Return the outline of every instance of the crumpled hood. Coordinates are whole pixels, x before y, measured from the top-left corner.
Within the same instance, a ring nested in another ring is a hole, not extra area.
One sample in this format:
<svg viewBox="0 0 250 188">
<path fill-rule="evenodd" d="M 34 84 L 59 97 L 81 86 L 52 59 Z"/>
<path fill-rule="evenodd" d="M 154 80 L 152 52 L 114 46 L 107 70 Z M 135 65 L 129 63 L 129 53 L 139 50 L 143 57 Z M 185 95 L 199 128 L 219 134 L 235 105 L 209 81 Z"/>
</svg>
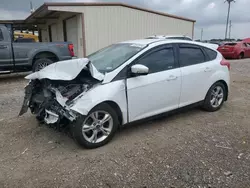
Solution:
<svg viewBox="0 0 250 188">
<path fill-rule="evenodd" d="M 61 61 L 49 65 L 43 69 L 37 72 L 35 72 L 25 77 L 27 79 L 33 80 L 36 79 L 44 79 L 46 78 L 52 80 L 67 80 L 67 81 L 75 79 L 78 75 L 84 68 L 89 69 L 90 73 L 91 73 L 92 77 L 100 81 L 104 80 L 104 75 L 97 70 L 92 63 L 90 63 L 89 59 L 85 58 L 78 58 L 80 59 L 76 59 Z"/>
</svg>

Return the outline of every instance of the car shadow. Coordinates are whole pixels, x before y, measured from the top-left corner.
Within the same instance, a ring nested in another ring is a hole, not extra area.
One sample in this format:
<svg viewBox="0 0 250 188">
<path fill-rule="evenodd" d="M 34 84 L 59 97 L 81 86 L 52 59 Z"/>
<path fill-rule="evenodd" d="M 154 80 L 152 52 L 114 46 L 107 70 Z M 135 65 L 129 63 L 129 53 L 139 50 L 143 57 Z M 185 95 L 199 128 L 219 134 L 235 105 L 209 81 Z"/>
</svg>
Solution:
<svg viewBox="0 0 250 188">
<path fill-rule="evenodd" d="M 127 132 L 134 131 L 134 130 L 143 126 L 143 128 L 148 127 L 154 126 L 154 127 L 158 125 L 161 126 L 163 126 L 161 125 L 167 122 L 165 121 L 172 121 L 176 119 L 180 118 L 180 116 L 185 118 L 186 117 L 191 116 L 197 113 L 202 112 L 202 108 L 201 110 L 200 107 L 196 107 L 192 108 L 182 109 L 180 110 L 171 112 L 158 115 L 148 118 L 130 123 L 124 125 L 120 127 L 119 132 L 121 134 L 123 134 Z"/>
</svg>

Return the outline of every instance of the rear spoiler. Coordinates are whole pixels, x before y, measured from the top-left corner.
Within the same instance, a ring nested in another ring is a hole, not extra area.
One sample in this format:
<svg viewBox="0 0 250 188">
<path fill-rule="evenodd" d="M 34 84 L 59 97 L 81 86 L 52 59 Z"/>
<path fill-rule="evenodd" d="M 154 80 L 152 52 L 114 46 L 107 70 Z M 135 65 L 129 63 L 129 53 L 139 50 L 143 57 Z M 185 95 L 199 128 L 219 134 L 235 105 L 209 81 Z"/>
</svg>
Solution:
<svg viewBox="0 0 250 188">
<path fill-rule="evenodd" d="M 218 49 L 219 45 L 210 43 L 203 43 L 203 45 L 213 49 L 216 50 Z"/>
</svg>

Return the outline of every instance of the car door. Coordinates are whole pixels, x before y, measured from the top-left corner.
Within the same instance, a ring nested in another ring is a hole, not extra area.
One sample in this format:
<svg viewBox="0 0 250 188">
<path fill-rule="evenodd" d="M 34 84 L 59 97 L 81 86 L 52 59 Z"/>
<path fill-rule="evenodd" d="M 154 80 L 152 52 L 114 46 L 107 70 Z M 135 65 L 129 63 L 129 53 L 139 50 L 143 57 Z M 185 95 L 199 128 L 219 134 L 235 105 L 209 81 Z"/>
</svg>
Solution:
<svg viewBox="0 0 250 188">
<path fill-rule="evenodd" d="M 209 79 L 216 70 L 215 70 L 214 66 L 215 60 L 210 61 L 206 62 L 206 56 L 204 52 L 200 46 L 191 44 L 179 44 L 178 57 L 180 66 L 182 82 L 180 101 L 179 107 L 183 107 L 200 101 L 204 100 L 206 94 L 209 88 L 211 83 L 210 83 Z"/>
<path fill-rule="evenodd" d="M 149 69 L 149 73 L 148 75 L 133 77 L 128 77 L 127 82 L 128 107 L 129 113 L 129 120 L 130 122 L 165 112 L 171 110 L 178 108 L 179 99 L 180 95 L 181 81 L 180 75 L 181 76 L 180 70 L 178 66 L 174 57 L 174 51 L 173 46 L 169 45 L 166 45 L 152 49 L 148 52 L 131 64 L 141 64 L 147 66 Z"/>
<path fill-rule="evenodd" d="M 12 65 L 11 50 L 12 50 L 11 47 L 11 41 L 8 41 L 6 34 L 7 36 L 7 34 L 2 31 L 4 31 L 2 26 L 0 26 L 0 67 L 3 66 L 3 67 L 7 66 L 11 66 Z"/>
</svg>

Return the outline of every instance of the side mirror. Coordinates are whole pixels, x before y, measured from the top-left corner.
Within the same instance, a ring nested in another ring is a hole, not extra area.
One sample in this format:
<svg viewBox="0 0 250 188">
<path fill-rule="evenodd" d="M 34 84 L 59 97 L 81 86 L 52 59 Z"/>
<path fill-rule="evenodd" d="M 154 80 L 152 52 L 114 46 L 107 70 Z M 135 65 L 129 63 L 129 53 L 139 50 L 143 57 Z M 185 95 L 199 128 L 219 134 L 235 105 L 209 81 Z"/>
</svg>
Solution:
<svg viewBox="0 0 250 188">
<path fill-rule="evenodd" d="M 149 68 L 145 66 L 140 64 L 135 64 L 137 65 L 133 65 L 131 68 L 131 72 L 133 76 L 147 75 L 149 72 Z"/>
</svg>

